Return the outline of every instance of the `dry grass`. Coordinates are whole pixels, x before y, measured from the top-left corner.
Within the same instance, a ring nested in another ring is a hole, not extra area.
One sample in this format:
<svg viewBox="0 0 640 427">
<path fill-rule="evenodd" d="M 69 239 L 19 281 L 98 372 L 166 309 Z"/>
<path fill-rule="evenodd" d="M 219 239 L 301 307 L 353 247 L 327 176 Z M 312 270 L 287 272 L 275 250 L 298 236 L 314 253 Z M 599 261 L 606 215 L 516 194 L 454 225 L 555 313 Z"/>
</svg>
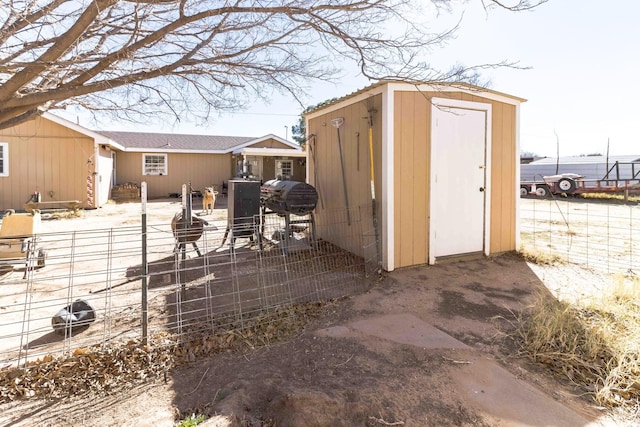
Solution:
<svg viewBox="0 0 640 427">
<path fill-rule="evenodd" d="M 74 210 L 65 210 L 62 209 L 58 210 L 53 210 L 49 212 L 42 214 L 42 220 L 58 220 L 76 218 L 80 218 L 84 216 L 84 212 L 82 209 Z"/>
<path fill-rule="evenodd" d="M 537 362 L 545 364 L 554 372 L 578 385 L 593 397 L 601 405 L 612 407 L 622 406 L 638 410 L 640 406 L 640 279 L 618 278 L 608 292 L 597 299 L 585 301 L 580 305 L 573 305 L 547 297 L 540 297 L 537 303 L 519 316 L 515 337 L 520 346 L 521 352 Z"/>
<path fill-rule="evenodd" d="M 608 200 L 624 201 L 624 194 L 600 193 L 584 193 L 579 196 L 584 199 Z M 640 195 L 629 195 L 628 200 L 630 202 L 636 202 L 634 203 L 640 202 Z"/>
<path fill-rule="evenodd" d="M 543 265 L 555 265 L 564 264 L 565 262 L 562 257 L 548 252 L 544 252 L 536 249 L 531 249 L 529 244 L 528 247 L 522 247 L 518 253 L 526 261 L 534 264 Z"/>
</svg>

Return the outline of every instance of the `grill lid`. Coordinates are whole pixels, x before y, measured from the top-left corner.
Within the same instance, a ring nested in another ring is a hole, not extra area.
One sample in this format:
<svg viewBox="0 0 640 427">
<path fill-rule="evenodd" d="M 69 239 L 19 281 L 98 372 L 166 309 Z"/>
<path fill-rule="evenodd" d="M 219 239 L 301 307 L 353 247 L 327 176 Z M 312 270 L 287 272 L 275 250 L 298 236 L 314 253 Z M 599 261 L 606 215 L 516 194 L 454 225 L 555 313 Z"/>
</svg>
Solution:
<svg viewBox="0 0 640 427">
<path fill-rule="evenodd" d="M 308 184 L 302 182 L 281 180 L 271 180 L 264 183 L 261 187 L 261 201 L 263 205 L 275 212 L 283 214 L 290 214 L 303 215 L 312 212 L 315 208 L 318 200 L 318 196 L 314 187 Z"/>
</svg>

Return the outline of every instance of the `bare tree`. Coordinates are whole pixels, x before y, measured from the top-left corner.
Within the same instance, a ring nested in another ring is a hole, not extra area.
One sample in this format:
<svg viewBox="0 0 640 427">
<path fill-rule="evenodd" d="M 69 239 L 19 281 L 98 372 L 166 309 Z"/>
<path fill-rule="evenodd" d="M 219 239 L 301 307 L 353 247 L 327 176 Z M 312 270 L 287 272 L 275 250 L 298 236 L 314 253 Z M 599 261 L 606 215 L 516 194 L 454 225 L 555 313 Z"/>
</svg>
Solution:
<svg viewBox="0 0 640 427">
<path fill-rule="evenodd" d="M 23 123 L 45 111 L 79 105 L 93 111 L 109 111 L 135 120 L 167 111 L 177 118 L 198 111 L 204 118 L 213 110 L 243 108 L 252 98 L 264 97 L 274 89 L 299 97 L 310 80 L 330 80 L 338 74 L 331 58 L 345 58 L 355 61 L 364 75 L 371 79 L 389 78 L 416 81 L 468 79 L 474 69 L 460 67 L 440 73 L 419 60 L 427 47 L 442 44 L 456 29 L 432 34 L 411 19 L 421 13 L 434 13 L 449 6 L 450 0 L 90 0 L 3 0 L 0 17 L 0 129 Z M 480 0 L 487 7 L 500 7 L 516 11 L 530 8 L 547 0 Z"/>
</svg>

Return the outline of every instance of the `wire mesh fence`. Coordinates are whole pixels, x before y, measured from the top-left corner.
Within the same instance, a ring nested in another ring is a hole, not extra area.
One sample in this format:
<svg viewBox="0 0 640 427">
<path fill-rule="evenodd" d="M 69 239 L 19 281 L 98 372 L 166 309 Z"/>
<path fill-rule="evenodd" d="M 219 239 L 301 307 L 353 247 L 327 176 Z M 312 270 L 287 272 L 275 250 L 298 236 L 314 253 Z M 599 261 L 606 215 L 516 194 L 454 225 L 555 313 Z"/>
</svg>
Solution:
<svg viewBox="0 0 640 427">
<path fill-rule="evenodd" d="M 0 268 L 0 365 L 16 365 L 48 355 L 68 355 L 80 348 L 141 339 L 145 323 L 147 337 L 167 337 L 171 343 L 188 340 L 199 334 L 214 334 L 221 329 L 242 328 L 246 320 L 259 316 L 268 323 L 270 313 L 282 315 L 281 308 L 314 301 L 324 301 L 356 293 L 367 288 L 378 270 L 379 241 L 371 219 L 371 206 L 353 207 L 348 216 L 345 211 L 323 211 L 315 221 L 315 234 L 308 217 L 295 218 L 287 233 L 285 217 L 265 214 L 259 221 L 252 217 L 252 233 L 229 236 L 226 216 L 216 216 L 208 222 L 204 220 L 197 240 L 182 243 L 170 221 L 159 221 L 151 214 L 144 233 L 139 220 L 133 225 L 125 223 L 113 228 L 96 228 L 43 233 L 38 236 L 36 249 L 45 249 L 48 255 L 43 268 L 8 270 Z M 639 207 L 564 199 L 521 199 L 521 244 L 526 249 L 557 257 L 567 262 L 610 273 L 634 271 L 640 259 Z M 93 318 L 84 320 L 88 323 L 72 329 L 65 321 L 54 322 L 74 313 L 73 302 L 85 301 L 93 309 Z M 143 281 L 147 288 L 146 304 L 143 304 Z M 143 235 L 146 239 L 143 252 Z"/>
<path fill-rule="evenodd" d="M 575 199 L 536 199 L 521 199 L 520 212 L 521 245 L 524 249 L 557 258 L 565 262 L 579 264 L 587 268 L 610 273 L 618 273 L 635 272 L 640 261 L 640 207 L 636 205 L 627 205 Z"/>
<path fill-rule="evenodd" d="M 271 312 L 282 314 L 281 308 L 308 302 L 326 301 L 366 290 L 377 267 L 375 234 L 371 229 L 370 213 L 367 207 L 355 207 L 348 216 L 343 211 L 323 212 L 321 221 L 311 221 L 311 215 L 295 218 L 295 226 L 286 227 L 285 218 L 279 214 L 247 219 L 252 224 L 249 233 L 235 233 L 227 227 L 226 217 L 217 217 L 211 221 L 202 221 L 197 238 L 184 240 L 174 224 L 155 222 L 153 216 L 139 224 L 109 228 L 43 233 L 37 236 L 37 247 L 46 249 L 47 257 L 45 267 L 0 270 L 0 366 L 17 366 L 38 358 L 69 355 L 79 349 L 144 338 L 162 337 L 173 343 L 216 332 L 222 328 L 242 328 L 245 320 L 259 316 L 267 323 Z M 332 243 L 331 236 L 337 235 L 350 244 L 348 249 Z M 85 302 L 90 309 L 81 310 Z"/>
</svg>

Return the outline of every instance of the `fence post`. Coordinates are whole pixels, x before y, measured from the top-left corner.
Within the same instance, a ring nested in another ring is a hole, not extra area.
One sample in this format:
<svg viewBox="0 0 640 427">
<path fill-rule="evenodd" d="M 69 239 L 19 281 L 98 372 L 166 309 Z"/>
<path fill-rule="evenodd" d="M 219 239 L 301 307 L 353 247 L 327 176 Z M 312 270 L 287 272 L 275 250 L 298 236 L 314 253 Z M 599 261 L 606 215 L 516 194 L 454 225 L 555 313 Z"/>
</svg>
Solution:
<svg viewBox="0 0 640 427">
<path fill-rule="evenodd" d="M 633 262 L 634 256 L 634 251 L 633 228 L 634 224 L 633 219 L 633 210 L 632 206 L 628 206 L 629 212 L 629 246 L 630 250 L 629 267 L 628 272 L 633 272 L 633 268 L 634 264 Z"/>
<path fill-rule="evenodd" d="M 141 188 L 141 208 L 142 236 L 142 297 L 141 305 L 142 307 L 142 341 L 143 345 L 148 345 L 148 297 L 147 293 L 148 289 L 148 285 L 147 281 L 148 277 L 147 248 L 147 228 L 146 207 L 147 199 L 147 183 L 142 181 Z"/>
</svg>

